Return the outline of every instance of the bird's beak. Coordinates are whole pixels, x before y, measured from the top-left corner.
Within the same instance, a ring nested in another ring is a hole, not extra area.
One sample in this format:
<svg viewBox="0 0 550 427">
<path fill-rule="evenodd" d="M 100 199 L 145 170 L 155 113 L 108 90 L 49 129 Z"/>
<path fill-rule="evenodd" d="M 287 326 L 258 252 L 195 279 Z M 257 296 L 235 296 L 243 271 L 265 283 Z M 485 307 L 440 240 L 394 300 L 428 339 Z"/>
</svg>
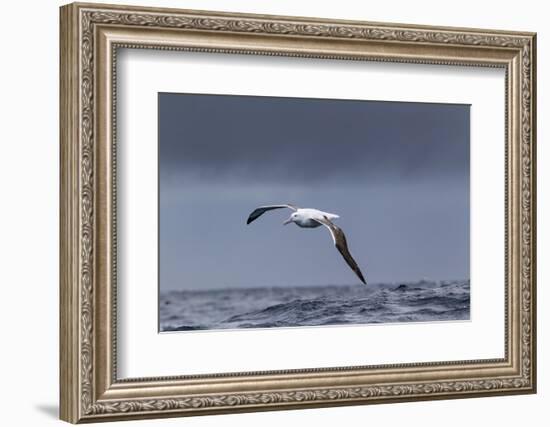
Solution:
<svg viewBox="0 0 550 427">
<path fill-rule="evenodd" d="M 286 225 L 294 221 L 292 221 L 292 218 L 291 218 L 287 219 L 287 220 L 283 222 L 283 225 Z"/>
</svg>

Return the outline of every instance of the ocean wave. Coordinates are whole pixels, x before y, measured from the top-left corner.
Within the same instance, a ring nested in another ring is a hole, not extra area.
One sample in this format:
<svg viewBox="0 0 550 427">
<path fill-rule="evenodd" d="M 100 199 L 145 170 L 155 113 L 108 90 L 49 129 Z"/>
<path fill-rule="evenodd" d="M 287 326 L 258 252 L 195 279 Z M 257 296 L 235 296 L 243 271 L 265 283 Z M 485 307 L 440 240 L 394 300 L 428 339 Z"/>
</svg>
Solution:
<svg viewBox="0 0 550 427">
<path fill-rule="evenodd" d="M 232 289 L 209 291 L 208 290 L 161 293 L 160 310 L 161 331 L 187 331 L 213 329 L 259 328 L 403 322 L 425 322 L 445 320 L 468 320 L 470 312 L 470 291 L 469 280 L 450 282 L 431 282 L 423 281 L 415 283 L 360 286 L 331 286 L 311 288 L 280 288 Z"/>
<path fill-rule="evenodd" d="M 167 326 L 162 330 L 165 331 L 188 331 L 201 330 L 205 330 L 209 329 L 209 328 L 205 326 L 195 325 L 180 325 L 178 326 Z"/>
</svg>

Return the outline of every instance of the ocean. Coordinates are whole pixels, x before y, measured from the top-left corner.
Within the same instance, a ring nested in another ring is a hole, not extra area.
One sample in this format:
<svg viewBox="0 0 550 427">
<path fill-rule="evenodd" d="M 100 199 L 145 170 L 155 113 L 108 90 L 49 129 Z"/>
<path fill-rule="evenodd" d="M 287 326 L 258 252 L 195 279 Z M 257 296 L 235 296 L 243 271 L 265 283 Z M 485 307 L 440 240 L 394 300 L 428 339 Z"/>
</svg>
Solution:
<svg viewBox="0 0 550 427">
<path fill-rule="evenodd" d="M 288 287 L 168 291 L 160 293 L 160 332 L 204 330 L 312 326 L 410 322 L 426 322 L 460 320 L 468 320 L 470 316 L 470 280 L 440 281 L 423 280 L 418 282 L 366 285 L 332 285 L 313 287 Z"/>
</svg>

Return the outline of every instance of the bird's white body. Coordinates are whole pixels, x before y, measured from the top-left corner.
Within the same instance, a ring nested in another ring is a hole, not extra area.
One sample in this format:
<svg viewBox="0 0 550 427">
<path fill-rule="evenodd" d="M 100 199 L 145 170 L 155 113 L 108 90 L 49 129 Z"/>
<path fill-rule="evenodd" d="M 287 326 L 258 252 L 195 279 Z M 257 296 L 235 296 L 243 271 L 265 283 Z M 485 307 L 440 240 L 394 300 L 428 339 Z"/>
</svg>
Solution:
<svg viewBox="0 0 550 427">
<path fill-rule="evenodd" d="M 335 214 L 322 211 L 316 209 L 306 208 L 299 208 L 292 214 L 287 223 L 293 222 L 300 227 L 305 228 L 314 228 L 318 227 L 322 225 L 318 220 L 322 220 L 324 218 L 331 220 L 339 218 L 339 216 Z"/>
</svg>

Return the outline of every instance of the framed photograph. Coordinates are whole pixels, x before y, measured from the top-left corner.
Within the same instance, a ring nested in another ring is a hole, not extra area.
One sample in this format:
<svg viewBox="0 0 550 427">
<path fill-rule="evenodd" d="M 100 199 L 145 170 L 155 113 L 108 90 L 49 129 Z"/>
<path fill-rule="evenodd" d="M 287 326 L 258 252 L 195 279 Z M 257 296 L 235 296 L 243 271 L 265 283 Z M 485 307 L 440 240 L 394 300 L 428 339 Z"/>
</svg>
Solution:
<svg viewBox="0 0 550 427">
<path fill-rule="evenodd" d="M 60 123 L 61 151 L 60 418 L 73 423 L 85 422 L 528 393 L 536 392 L 536 237 L 535 108 L 536 37 L 534 33 L 405 25 L 76 3 L 61 7 Z"/>
</svg>

